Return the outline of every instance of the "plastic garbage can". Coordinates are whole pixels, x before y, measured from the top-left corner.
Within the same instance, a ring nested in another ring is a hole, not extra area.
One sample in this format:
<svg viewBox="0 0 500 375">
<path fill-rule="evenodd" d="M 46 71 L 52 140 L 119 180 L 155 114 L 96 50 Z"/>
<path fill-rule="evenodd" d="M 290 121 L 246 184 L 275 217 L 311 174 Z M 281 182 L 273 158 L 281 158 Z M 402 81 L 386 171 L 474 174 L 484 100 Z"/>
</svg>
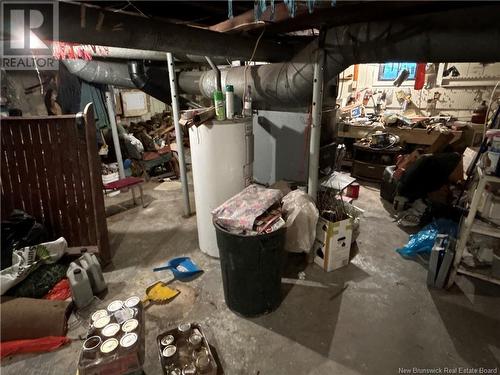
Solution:
<svg viewBox="0 0 500 375">
<path fill-rule="evenodd" d="M 214 223 L 219 251 L 224 294 L 227 306 L 234 312 L 246 317 L 258 316 L 275 310 L 281 304 L 281 274 L 284 249 L 285 231 L 284 227 L 267 234 L 251 236 L 245 236 L 231 233 Z"/>
</svg>

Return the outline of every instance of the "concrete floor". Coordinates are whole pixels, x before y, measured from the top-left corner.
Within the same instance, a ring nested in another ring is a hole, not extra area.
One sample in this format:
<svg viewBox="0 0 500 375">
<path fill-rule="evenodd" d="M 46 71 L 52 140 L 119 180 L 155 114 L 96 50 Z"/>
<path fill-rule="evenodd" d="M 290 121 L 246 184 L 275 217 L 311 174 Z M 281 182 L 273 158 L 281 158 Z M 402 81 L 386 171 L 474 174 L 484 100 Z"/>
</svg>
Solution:
<svg viewBox="0 0 500 375">
<path fill-rule="evenodd" d="M 424 265 L 401 258 L 394 250 L 407 242 L 408 234 L 396 226 L 380 199 L 378 188 L 363 184 L 357 205 L 366 211 L 361 223 L 361 233 L 357 243 L 359 251 L 348 267 L 326 274 L 316 265 L 308 265 L 305 270 L 307 280 L 335 283 L 331 288 L 324 288 L 284 285 L 285 297 L 281 306 L 273 313 L 254 319 L 241 318 L 229 311 L 224 302 L 219 263 L 201 253 L 197 243 L 196 218 L 182 219 L 182 203 L 179 185 L 174 185 L 171 191 L 152 190 L 157 184 L 149 183 L 146 190 L 147 208 L 131 206 L 129 192 L 107 200 L 110 243 L 116 253 L 112 265 L 106 269 L 105 277 L 110 288 L 104 302 L 133 295 L 143 295 L 145 286 L 153 277 L 152 268 L 172 257 L 183 255 L 191 256 L 206 272 L 190 283 L 174 283 L 181 293 L 171 304 L 151 307 L 146 314 L 146 358 L 144 369 L 146 374 L 161 374 L 155 339 L 158 334 L 183 321 L 196 321 L 202 324 L 210 341 L 217 350 L 225 374 L 399 374 L 402 368 L 468 367 L 498 368 L 500 363 L 500 288 L 476 280 L 460 278 L 460 286 L 446 292 L 426 288 L 426 270 Z M 75 374 L 81 341 L 75 339 L 72 344 L 55 352 L 32 356 L 17 356 L 2 361 L 1 374 Z M 297 271 L 305 267 L 298 257 L 290 257 L 287 277 L 297 277 Z M 77 338 L 83 327 L 71 328 L 68 336 Z"/>
</svg>

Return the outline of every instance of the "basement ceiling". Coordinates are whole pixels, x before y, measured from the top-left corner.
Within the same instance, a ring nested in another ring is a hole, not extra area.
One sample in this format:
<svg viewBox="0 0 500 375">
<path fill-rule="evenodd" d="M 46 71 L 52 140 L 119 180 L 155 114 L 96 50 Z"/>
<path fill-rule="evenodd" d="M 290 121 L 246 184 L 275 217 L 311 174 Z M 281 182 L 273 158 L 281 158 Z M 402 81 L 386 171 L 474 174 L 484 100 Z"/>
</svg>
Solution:
<svg viewBox="0 0 500 375">
<path fill-rule="evenodd" d="M 400 1 L 336 1 L 333 7 L 331 1 L 316 1 L 312 14 L 308 11 L 307 1 L 296 1 L 296 17 L 291 17 L 284 3 L 279 1 L 275 1 L 275 13 L 273 17 L 269 10 L 263 14 L 259 23 L 255 23 L 254 12 L 254 1 L 239 1 L 233 0 L 232 4 L 234 19 L 228 19 L 228 1 L 104 1 L 100 2 L 80 1 L 81 2 L 115 12 L 122 12 L 165 21 L 199 27 L 210 28 L 217 31 L 236 32 L 260 33 L 259 29 L 266 25 L 266 36 L 303 30 L 318 29 L 322 26 L 331 26 L 394 18 L 472 6 L 478 6 L 482 2 Z M 226 29 L 216 30 L 214 26 L 223 23 Z"/>
</svg>

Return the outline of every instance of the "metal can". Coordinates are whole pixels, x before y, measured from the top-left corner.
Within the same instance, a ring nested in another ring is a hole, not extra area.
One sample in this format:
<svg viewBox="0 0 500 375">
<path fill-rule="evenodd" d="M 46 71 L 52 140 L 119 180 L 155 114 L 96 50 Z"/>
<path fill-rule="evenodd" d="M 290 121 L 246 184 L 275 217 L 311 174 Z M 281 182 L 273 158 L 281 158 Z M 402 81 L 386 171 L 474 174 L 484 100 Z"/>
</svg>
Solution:
<svg viewBox="0 0 500 375">
<path fill-rule="evenodd" d="M 138 339 L 138 335 L 135 333 L 127 333 L 121 338 L 120 342 L 120 346 L 123 348 L 127 349 L 131 348 L 137 343 Z"/>
<path fill-rule="evenodd" d="M 139 324 L 138 320 L 134 319 L 130 319 L 126 321 L 125 321 L 122 326 L 122 331 L 126 333 L 132 332 L 132 331 L 136 330 Z"/>
<path fill-rule="evenodd" d="M 203 339 L 201 335 L 197 333 L 193 333 L 189 338 L 188 341 L 190 345 L 193 349 L 197 349 L 201 347 L 202 341 Z"/>
<path fill-rule="evenodd" d="M 107 310 L 111 313 L 113 313 L 118 310 L 122 308 L 123 308 L 124 304 L 123 301 L 119 300 L 116 300 L 112 302 L 107 306 Z"/>
<path fill-rule="evenodd" d="M 188 364 L 183 368 L 182 373 L 182 375 L 196 375 L 197 373 L 197 369 L 195 365 L 191 363 L 192 364 Z"/>
<path fill-rule="evenodd" d="M 120 330 L 120 325 L 116 323 L 111 323 L 102 328 L 101 333 L 103 336 L 108 337 L 112 337 L 116 335 Z"/>
<path fill-rule="evenodd" d="M 178 331 L 183 335 L 187 335 L 191 328 L 191 324 L 189 323 L 181 323 L 178 327 Z"/>
<path fill-rule="evenodd" d="M 202 346 L 198 349 L 194 350 L 192 353 L 192 357 L 195 361 L 201 356 L 207 355 L 208 356 L 210 355 L 208 349 Z"/>
<path fill-rule="evenodd" d="M 101 353 L 106 355 L 110 354 L 116 350 L 119 344 L 118 340 L 114 338 L 110 338 L 103 342 L 100 348 Z"/>
<path fill-rule="evenodd" d="M 102 339 L 98 336 L 92 336 L 90 337 L 84 341 L 83 348 L 83 355 L 85 358 L 92 359 L 96 358 L 98 349 L 102 342 Z"/>
<path fill-rule="evenodd" d="M 166 346 L 173 344 L 175 339 L 173 335 L 168 335 L 164 337 L 160 340 L 161 345 Z"/>
<path fill-rule="evenodd" d="M 108 316 L 108 311 L 104 309 L 101 309 L 94 312 L 91 317 L 92 322 L 93 322 L 105 316 Z"/>
<path fill-rule="evenodd" d="M 166 359 L 174 362 L 177 361 L 178 355 L 177 351 L 177 347 L 174 345 L 168 345 L 163 349 L 162 354 Z"/>
<path fill-rule="evenodd" d="M 97 329 L 101 329 L 103 328 L 110 323 L 110 316 L 108 316 L 106 315 L 94 321 L 93 326 Z"/>
<path fill-rule="evenodd" d="M 125 301 L 125 306 L 130 308 L 135 307 L 140 304 L 140 298 L 136 296 L 133 296 L 129 298 Z"/>
<path fill-rule="evenodd" d="M 201 373 L 205 373 L 210 370 L 212 366 L 210 356 L 208 355 L 202 354 L 204 355 L 200 355 L 196 360 L 196 367 Z"/>
</svg>

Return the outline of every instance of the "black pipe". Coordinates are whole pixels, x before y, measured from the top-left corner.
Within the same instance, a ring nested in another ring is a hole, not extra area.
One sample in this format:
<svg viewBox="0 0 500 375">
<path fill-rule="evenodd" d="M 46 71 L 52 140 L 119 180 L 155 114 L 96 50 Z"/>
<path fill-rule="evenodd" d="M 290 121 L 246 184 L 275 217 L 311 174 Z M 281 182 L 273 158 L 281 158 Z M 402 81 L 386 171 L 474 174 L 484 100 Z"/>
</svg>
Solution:
<svg viewBox="0 0 500 375">
<path fill-rule="evenodd" d="M 165 68 L 149 67 L 146 72 L 144 61 L 129 60 L 128 63 L 129 74 L 132 81 L 138 89 L 155 98 L 167 104 L 171 104 L 171 99 L 168 73 Z"/>
</svg>

